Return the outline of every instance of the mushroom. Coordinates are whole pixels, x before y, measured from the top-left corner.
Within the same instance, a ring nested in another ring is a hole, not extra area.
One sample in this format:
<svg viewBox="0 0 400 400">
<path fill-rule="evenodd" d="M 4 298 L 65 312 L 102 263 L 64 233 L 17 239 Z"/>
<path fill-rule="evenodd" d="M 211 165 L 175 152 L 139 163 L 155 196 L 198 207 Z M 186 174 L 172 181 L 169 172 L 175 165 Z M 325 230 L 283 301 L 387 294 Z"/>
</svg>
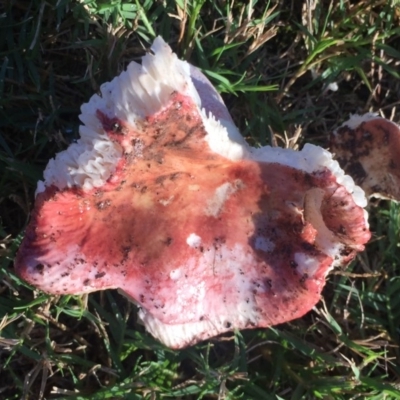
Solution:
<svg viewBox="0 0 400 400">
<path fill-rule="evenodd" d="M 149 332 L 170 348 L 181 348 L 233 329 L 267 327 L 301 317 L 319 301 L 326 275 L 333 267 L 348 263 L 370 238 L 363 191 L 344 173 L 328 151 L 308 144 L 299 152 L 288 149 L 265 147 L 256 149 L 248 146 L 238 132 L 222 100 L 207 80 L 198 70 L 176 57 L 160 37 L 152 45 L 153 53 L 143 57 L 142 66 L 132 62 L 124 73 L 101 86 L 101 95 L 95 95 L 82 107 L 80 139 L 50 161 L 38 186 L 35 206 L 15 263 L 17 273 L 25 280 L 43 291 L 59 295 L 85 293 L 115 287 L 139 306 L 139 317 Z"/>
<path fill-rule="evenodd" d="M 367 196 L 400 201 L 400 127 L 396 124 L 373 113 L 369 113 L 362 115 L 353 115 L 332 134 L 330 139 L 331 151 L 336 154 L 336 158 L 343 169 L 354 178 L 357 184 L 361 186 Z"/>
</svg>

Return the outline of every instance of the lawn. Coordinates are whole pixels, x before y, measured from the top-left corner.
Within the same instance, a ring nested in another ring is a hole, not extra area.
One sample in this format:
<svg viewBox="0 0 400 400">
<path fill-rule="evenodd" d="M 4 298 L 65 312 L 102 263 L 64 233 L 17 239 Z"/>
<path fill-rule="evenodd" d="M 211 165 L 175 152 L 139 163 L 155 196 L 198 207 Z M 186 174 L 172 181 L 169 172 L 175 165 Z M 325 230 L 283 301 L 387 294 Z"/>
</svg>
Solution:
<svg viewBox="0 0 400 400">
<path fill-rule="evenodd" d="M 268 329 L 247 330 L 224 335 L 180 351 L 169 350 L 151 337 L 137 321 L 136 308 L 115 290 L 81 296 L 49 296 L 24 283 L 13 271 L 13 261 L 33 206 L 36 186 L 49 159 L 78 138 L 80 106 L 99 90 L 100 85 L 123 71 L 131 60 L 139 61 L 157 35 L 161 35 L 180 57 L 199 67 L 219 91 L 244 137 L 252 146 L 275 145 L 297 149 L 307 142 L 329 148 L 329 134 L 353 113 L 374 112 L 400 123 L 400 6 L 396 0 L 303 0 L 254 1 L 170 0 L 123 1 L 119 0 L 5 0 L 0 3 L 0 383 L 1 399 L 277 399 L 400 399 L 400 205 L 390 201 L 372 200 L 368 207 L 372 237 L 365 250 L 345 268 L 334 270 L 330 275 L 321 300 L 313 310 L 300 319 Z"/>
</svg>

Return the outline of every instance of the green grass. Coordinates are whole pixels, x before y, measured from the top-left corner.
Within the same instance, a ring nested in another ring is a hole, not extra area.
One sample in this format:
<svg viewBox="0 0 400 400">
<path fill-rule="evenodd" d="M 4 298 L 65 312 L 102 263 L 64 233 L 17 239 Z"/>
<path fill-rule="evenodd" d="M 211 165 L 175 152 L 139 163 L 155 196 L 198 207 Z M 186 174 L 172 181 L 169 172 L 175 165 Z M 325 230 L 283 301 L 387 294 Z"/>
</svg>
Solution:
<svg viewBox="0 0 400 400">
<path fill-rule="evenodd" d="M 336 271 L 330 276 L 321 302 L 303 318 L 274 328 L 232 333 L 181 351 L 170 351 L 150 337 L 136 321 L 136 309 L 114 290 L 81 297 L 50 297 L 31 288 L 14 274 L 12 264 L 33 204 L 35 186 L 48 160 L 77 137 L 79 108 L 101 85 L 124 69 L 129 61 L 139 59 L 156 35 L 161 35 L 181 57 L 200 67 L 222 94 L 239 128 L 252 145 L 275 144 L 297 148 L 307 141 L 326 146 L 329 132 L 354 112 L 378 111 L 384 116 L 400 121 L 400 9 L 397 1 L 250 1 L 173 0 L 121 1 L 22 0 L 0 2 L 0 399 L 169 399 L 400 399 L 400 247 L 400 205 L 383 201 L 373 203 L 369 210 L 373 237 L 366 249 L 348 268 Z M 335 93 L 327 89 L 335 81 L 339 88 Z"/>
</svg>

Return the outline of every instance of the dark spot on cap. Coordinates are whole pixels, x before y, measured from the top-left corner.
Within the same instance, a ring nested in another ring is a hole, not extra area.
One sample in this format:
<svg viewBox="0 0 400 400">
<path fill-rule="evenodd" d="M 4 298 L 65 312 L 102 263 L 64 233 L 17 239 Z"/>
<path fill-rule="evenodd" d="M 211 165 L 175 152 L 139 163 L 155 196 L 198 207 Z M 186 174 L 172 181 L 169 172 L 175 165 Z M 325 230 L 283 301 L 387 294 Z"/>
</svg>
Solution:
<svg viewBox="0 0 400 400">
<path fill-rule="evenodd" d="M 300 283 L 304 283 L 308 277 L 308 274 L 306 273 L 304 274 L 303 275 L 300 280 Z"/>
<path fill-rule="evenodd" d="M 113 132 L 119 134 L 123 134 L 122 126 L 117 122 L 114 122 L 111 127 Z"/>
<path fill-rule="evenodd" d="M 344 247 L 344 248 L 340 250 L 340 255 L 342 256 L 346 256 L 346 257 L 350 255 L 353 251 L 352 249 L 348 247 Z"/>
<path fill-rule="evenodd" d="M 102 271 L 104 272 L 100 272 L 95 275 L 95 279 L 99 279 L 105 276 L 106 274 L 106 272 Z"/>
<path fill-rule="evenodd" d="M 132 247 L 130 246 L 121 246 L 121 251 L 126 258 L 132 250 Z"/>
<path fill-rule="evenodd" d="M 163 164 L 164 161 L 162 155 L 158 153 L 157 152 L 154 156 L 154 160 L 159 164 Z"/>
<path fill-rule="evenodd" d="M 109 200 L 103 200 L 105 201 L 101 201 L 97 203 L 96 204 L 96 208 L 99 210 L 103 210 L 107 208 L 111 205 L 111 201 Z"/>
<path fill-rule="evenodd" d="M 315 250 L 315 246 L 312 244 L 307 242 L 303 242 L 302 245 L 302 247 L 305 251 L 310 252 L 314 251 Z"/>
<path fill-rule="evenodd" d="M 85 279 L 83 282 L 84 285 L 86 286 L 90 284 L 90 279 Z"/>
<path fill-rule="evenodd" d="M 35 267 L 35 269 L 39 272 L 43 272 L 44 268 L 44 265 L 42 264 L 37 264 Z"/>
</svg>

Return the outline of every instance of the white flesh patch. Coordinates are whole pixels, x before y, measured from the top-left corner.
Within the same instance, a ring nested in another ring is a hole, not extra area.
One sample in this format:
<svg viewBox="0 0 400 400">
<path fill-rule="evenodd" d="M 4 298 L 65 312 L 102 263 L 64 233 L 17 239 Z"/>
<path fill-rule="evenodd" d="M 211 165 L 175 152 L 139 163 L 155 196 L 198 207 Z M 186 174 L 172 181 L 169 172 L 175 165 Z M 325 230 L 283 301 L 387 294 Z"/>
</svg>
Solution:
<svg viewBox="0 0 400 400">
<path fill-rule="evenodd" d="M 356 114 L 350 115 L 350 117 L 348 121 L 344 122 L 341 126 L 341 127 L 345 127 L 346 126 L 351 129 L 354 130 L 364 122 L 380 118 L 377 113 L 365 113 L 367 114 L 360 115 Z M 334 132 L 335 134 L 338 132 Z"/>
<path fill-rule="evenodd" d="M 237 187 L 228 182 L 226 182 L 220 186 L 216 189 L 213 196 L 207 203 L 207 207 L 205 211 L 206 215 L 216 217 L 220 214 L 223 209 L 225 203 L 233 193 L 237 192 Z"/>
<path fill-rule="evenodd" d="M 181 278 L 182 276 L 182 271 L 179 267 L 178 269 L 171 270 L 170 275 L 170 279 L 174 280 L 175 281 Z"/>
<path fill-rule="evenodd" d="M 189 246 L 193 248 L 197 248 L 201 245 L 202 241 L 201 237 L 195 234 L 196 233 L 191 233 L 187 238 L 186 242 Z"/>
<path fill-rule="evenodd" d="M 159 202 L 161 204 L 164 206 L 168 206 L 173 201 L 174 197 L 173 195 L 168 198 L 166 199 L 160 199 Z"/>
<path fill-rule="evenodd" d="M 234 125 L 225 121 L 225 126 L 220 123 L 210 112 L 207 116 L 206 110 L 202 110 L 201 113 L 203 123 L 207 133 L 205 140 L 206 140 L 211 150 L 216 153 L 224 157 L 234 161 L 245 158 L 249 151 L 249 146 L 241 140 L 238 139 L 238 134 L 236 134 Z M 234 133 L 229 134 L 227 127 L 230 127 L 230 131 Z M 234 136 L 235 140 L 231 140 Z"/>
<path fill-rule="evenodd" d="M 68 149 L 57 154 L 55 158 L 50 160 L 44 172 L 44 182 L 39 181 L 36 192 L 36 194 L 44 191 L 46 187 L 53 185 L 60 189 L 76 186 L 80 187 L 84 190 L 90 190 L 97 187 L 100 187 L 109 179 L 122 155 L 122 148 L 116 143 L 111 142 L 103 131 L 98 133 L 97 136 L 89 139 L 84 126 L 80 126 L 81 138 L 77 142 L 70 145 Z M 89 131 L 89 136 L 93 133 Z"/>
<path fill-rule="evenodd" d="M 296 270 L 299 274 L 303 275 L 307 275 L 308 277 L 312 278 L 317 271 L 320 266 L 320 262 L 316 259 L 313 258 L 309 255 L 302 253 L 295 253 L 294 256 L 294 261 L 295 261 L 297 265 Z"/>
<path fill-rule="evenodd" d="M 190 323 L 175 324 L 173 325 L 164 323 L 159 320 L 142 308 L 139 308 L 138 317 L 145 326 L 147 331 L 166 346 L 172 348 L 180 348 L 190 344 L 194 340 L 215 336 L 222 332 L 220 325 L 215 323 L 214 321 L 206 320 Z"/>
</svg>

